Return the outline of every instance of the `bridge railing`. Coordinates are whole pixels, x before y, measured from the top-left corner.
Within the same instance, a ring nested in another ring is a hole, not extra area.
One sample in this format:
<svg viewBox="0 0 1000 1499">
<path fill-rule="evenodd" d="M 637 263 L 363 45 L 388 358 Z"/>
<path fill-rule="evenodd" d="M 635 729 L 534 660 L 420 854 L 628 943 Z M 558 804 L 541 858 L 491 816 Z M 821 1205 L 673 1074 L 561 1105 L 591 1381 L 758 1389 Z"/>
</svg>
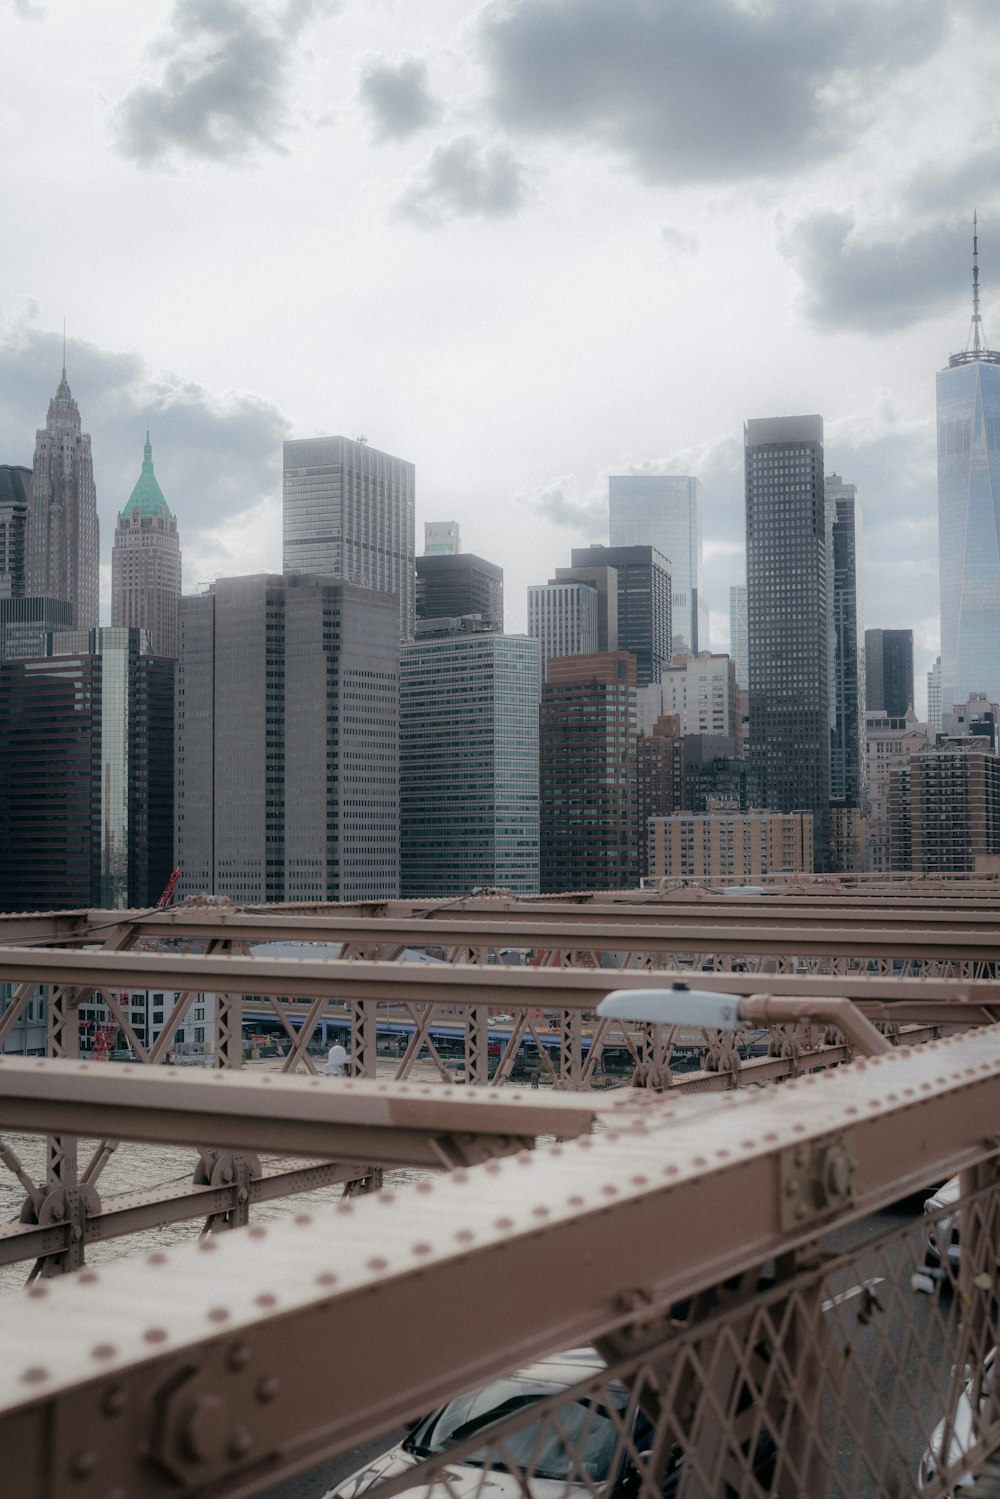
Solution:
<svg viewBox="0 0 1000 1499">
<path fill-rule="evenodd" d="M 637 1093 L 598 1105 L 580 1097 L 485 1089 L 465 1097 L 431 1088 L 398 1095 L 390 1083 L 148 1075 L 144 1098 L 130 1069 L 63 1063 L 3 1063 L 0 1096 L 81 1111 L 118 1107 L 119 1116 L 90 1122 L 126 1131 L 130 1108 L 140 1137 L 195 1139 L 202 1129 L 233 1145 L 258 1146 L 271 1137 L 315 1156 L 339 1149 L 347 1131 L 364 1128 L 423 1142 L 506 1137 L 548 1128 L 566 1138 L 356 1198 L 36 1285 L 4 1303 L 0 1411 L 6 1491 L 26 1499 L 248 1495 L 335 1454 L 543 1360 L 563 1369 L 534 1410 L 511 1387 L 500 1425 L 475 1425 L 483 1399 L 451 1426 L 456 1445 L 437 1453 L 427 1431 L 410 1461 L 385 1476 L 380 1495 L 436 1484 L 435 1494 L 484 1494 L 507 1469 L 521 1493 L 608 1494 L 605 1466 L 626 1495 L 945 1495 L 1000 1442 L 993 1355 L 997 1332 L 1000 1207 L 1000 1026 L 988 1026 L 783 1084 L 710 1096 Z M 958 1172 L 958 1200 L 925 1219 L 920 1199 Z M 566 1368 L 566 1350 L 593 1347 L 600 1363 Z"/>
</svg>

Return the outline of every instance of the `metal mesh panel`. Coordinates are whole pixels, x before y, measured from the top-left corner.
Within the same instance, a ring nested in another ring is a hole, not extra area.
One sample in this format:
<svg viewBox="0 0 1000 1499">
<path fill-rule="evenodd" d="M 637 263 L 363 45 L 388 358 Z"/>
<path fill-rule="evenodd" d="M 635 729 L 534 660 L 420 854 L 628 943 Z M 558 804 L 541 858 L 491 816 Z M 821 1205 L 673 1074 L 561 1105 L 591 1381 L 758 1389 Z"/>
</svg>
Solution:
<svg viewBox="0 0 1000 1499">
<path fill-rule="evenodd" d="M 955 1204 L 926 1219 L 913 1207 L 865 1220 L 821 1242 L 671 1307 L 653 1307 L 595 1339 L 603 1358 L 565 1357 L 560 1387 L 546 1389 L 539 1371 L 523 1371 L 532 1393 L 492 1406 L 486 1397 L 470 1401 L 467 1423 L 455 1425 L 440 1451 L 411 1450 L 389 1481 L 347 1482 L 336 1491 L 346 1497 L 365 1491 L 375 1499 L 417 1489 L 441 1499 L 469 1499 L 499 1487 L 526 1494 L 611 1494 L 637 1499 L 763 1499 L 770 1495 L 870 1499 L 921 1493 L 933 1499 L 969 1482 L 1000 1443 L 1000 1397 L 991 1377 L 997 1318 L 996 1251 L 1000 1193 L 992 1182 L 977 1187 L 971 1174 L 962 1183 L 974 1187 Z"/>
</svg>

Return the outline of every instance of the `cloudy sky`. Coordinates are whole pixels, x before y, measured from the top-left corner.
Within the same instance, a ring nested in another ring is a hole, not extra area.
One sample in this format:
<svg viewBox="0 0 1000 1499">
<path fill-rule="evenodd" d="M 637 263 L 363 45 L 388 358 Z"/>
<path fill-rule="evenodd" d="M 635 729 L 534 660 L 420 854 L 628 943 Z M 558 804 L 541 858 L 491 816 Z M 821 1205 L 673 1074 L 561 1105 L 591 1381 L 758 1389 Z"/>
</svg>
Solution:
<svg viewBox="0 0 1000 1499">
<path fill-rule="evenodd" d="M 353 434 L 416 463 L 418 520 L 459 519 L 465 546 L 505 566 L 508 628 L 524 628 L 526 584 L 544 581 L 575 545 L 605 539 L 608 473 L 695 472 L 703 481 L 707 589 L 715 647 L 728 645 L 728 585 L 743 579 L 742 422 L 748 417 L 819 411 L 825 419 L 827 468 L 858 484 L 864 512 L 866 624 L 914 628 L 921 671 L 937 651 L 934 373 L 968 337 L 972 207 L 979 209 L 985 330 L 1000 340 L 1000 7 L 992 0 L 348 0 L 0 0 L 3 255 L 0 259 L 0 461 L 26 464 L 59 376 L 64 316 L 69 379 L 92 437 L 106 563 L 115 519 L 137 476 L 148 421 L 159 480 L 181 523 L 186 591 L 220 574 L 280 568 L 280 453 L 284 435 Z"/>
</svg>

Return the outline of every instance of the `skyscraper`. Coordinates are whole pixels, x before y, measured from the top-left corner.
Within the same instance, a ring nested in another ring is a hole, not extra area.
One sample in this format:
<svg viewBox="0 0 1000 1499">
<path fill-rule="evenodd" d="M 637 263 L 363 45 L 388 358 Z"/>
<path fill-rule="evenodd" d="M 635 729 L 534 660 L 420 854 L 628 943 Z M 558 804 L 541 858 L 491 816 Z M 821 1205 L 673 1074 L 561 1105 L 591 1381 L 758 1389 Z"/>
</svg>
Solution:
<svg viewBox="0 0 1000 1499">
<path fill-rule="evenodd" d="M 141 631 L 103 628 L 54 634 L 50 657 L 0 663 L 0 834 L 5 852 L 0 865 L 0 910 L 49 909 L 94 906 L 109 908 L 146 907 L 156 903 L 173 866 L 174 663 L 144 654 Z"/>
<path fill-rule="evenodd" d="M 822 417 L 812 415 L 748 420 L 744 435 L 746 508 L 749 697 L 749 757 L 760 773 L 765 807 L 778 811 L 811 811 L 814 816 L 816 867 L 827 868 L 827 817 L 830 793 L 829 624 Z"/>
<path fill-rule="evenodd" d="M 407 898 L 463 895 L 481 886 L 509 888 L 520 893 L 537 893 L 539 850 L 538 731 L 539 653 L 537 641 L 518 635 L 480 634 L 410 642 L 402 647 L 400 729 L 401 894 Z"/>
<path fill-rule="evenodd" d="M 150 439 L 147 431 L 141 472 L 128 501 L 118 518 L 112 554 L 112 626 L 145 628 L 150 631 L 151 653 L 175 660 L 178 652 L 178 613 L 181 590 L 181 559 L 176 518 L 171 514 L 154 473 Z"/>
<path fill-rule="evenodd" d="M 672 584 L 673 653 L 709 650 L 709 616 L 703 588 L 702 505 L 700 480 L 691 476 L 627 475 L 609 478 L 609 534 L 611 547 L 653 546 L 669 562 Z"/>
<path fill-rule="evenodd" d="M 672 604 L 670 563 L 656 548 L 646 543 L 626 546 L 574 548 L 571 555 L 572 565 L 571 575 L 579 575 L 580 568 L 613 568 L 617 579 L 617 650 L 630 652 L 636 659 L 636 682 L 641 687 L 659 679 L 661 669 L 670 659 L 672 652 Z M 557 579 L 566 576 L 563 570 L 557 570 Z"/>
<path fill-rule="evenodd" d="M 636 837 L 636 674 L 633 656 L 622 651 L 549 660 L 542 692 L 539 749 L 540 758 L 541 888 L 543 893 L 634 888 L 638 877 Z"/>
<path fill-rule="evenodd" d="M 540 642 L 543 677 L 545 664 L 550 657 L 597 653 L 602 647 L 598 590 L 585 582 L 569 579 L 551 581 L 544 585 L 528 585 L 528 634 Z M 615 589 L 615 609 L 617 604 L 617 594 Z"/>
<path fill-rule="evenodd" d="M 26 533 L 31 481 L 31 470 L 18 466 L 0 465 L 0 599 L 20 598 L 25 595 L 25 561 Z"/>
<path fill-rule="evenodd" d="M 459 524 L 454 521 L 424 522 L 424 555 L 430 556 L 439 555 L 454 555 L 461 552 Z"/>
<path fill-rule="evenodd" d="M 503 633 L 503 568 L 469 552 L 427 554 L 416 558 L 416 617 L 421 620 L 452 618 L 475 615 L 481 616 L 485 629 Z"/>
<path fill-rule="evenodd" d="M 825 478 L 827 550 L 826 566 L 829 603 L 830 734 L 831 738 L 830 797 L 846 809 L 862 807 L 864 782 L 865 656 L 862 641 L 861 575 L 862 571 L 862 514 L 855 485 L 844 482 L 837 473 Z"/>
<path fill-rule="evenodd" d="M 973 258 L 973 308 L 970 334 L 965 350 L 950 357 L 948 367 L 937 374 L 938 517 L 941 627 L 941 708 L 946 715 L 955 704 L 978 694 L 1000 702 L 1000 423 L 1000 353 L 985 346 L 979 309 L 978 238 L 974 219 Z"/>
<path fill-rule="evenodd" d="M 182 870 L 180 894 L 213 893 L 246 902 L 347 900 L 396 897 L 399 887 L 398 705 L 399 699 L 398 605 L 394 597 L 327 578 L 299 575 L 220 578 L 205 593 L 181 598 L 176 773 L 177 862 Z"/>
<path fill-rule="evenodd" d="M 90 436 L 82 432 L 79 408 L 69 389 L 64 364 L 56 394 L 49 406 L 45 428 L 36 433 L 26 540 L 26 593 L 32 596 L 66 600 L 73 606 L 75 627 L 85 629 L 98 627 L 99 583 L 99 533 Z"/>
<path fill-rule="evenodd" d="M 283 571 L 339 578 L 357 587 L 395 594 L 399 600 L 400 638 L 413 639 L 415 623 L 415 476 L 413 464 L 374 449 L 366 441 L 337 436 L 284 442 L 283 497 Z"/>
<path fill-rule="evenodd" d="M 939 655 L 927 673 L 927 721 L 939 733 L 942 729 L 941 678 L 941 659 Z"/>
<path fill-rule="evenodd" d="M 864 632 L 866 667 L 866 711 L 874 713 L 880 710 L 889 718 L 902 718 L 914 704 L 913 630 L 875 628 Z"/>
<path fill-rule="evenodd" d="M 747 590 L 745 585 L 731 585 L 730 590 L 730 653 L 735 667 L 737 686 L 744 691 L 748 688 L 747 628 Z"/>
</svg>

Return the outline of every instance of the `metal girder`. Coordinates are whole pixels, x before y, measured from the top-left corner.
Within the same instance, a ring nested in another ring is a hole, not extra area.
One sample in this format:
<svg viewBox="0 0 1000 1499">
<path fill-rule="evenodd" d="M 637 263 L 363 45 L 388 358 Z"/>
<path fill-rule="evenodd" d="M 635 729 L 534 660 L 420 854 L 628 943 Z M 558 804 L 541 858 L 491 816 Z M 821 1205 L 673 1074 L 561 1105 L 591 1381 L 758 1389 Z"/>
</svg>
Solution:
<svg viewBox="0 0 1000 1499">
<path fill-rule="evenodd" d="M 990 911 L 952 923 L 937 921 L 924 912 L 876 921 L 845 914 L 842 924 L 820 920 L 809 912 L 778 920 L 749 910 L 696 915 L 684 910 L 672 915 L 639 913 L 631 909 L 604 922 L 592 911 L 585 925 L 587 949 L 601 951 L 687 951 L 832 956 L 938 958 L 953 956 L 983 961 L 1000 959 L 1000 938 Z M 496 946 L 535 949 L 578 949 L 581 945 L 581 920 L 577 914 L 564 920 L 549 912 L 514 910 L 482 917 L 475 911 L 436 917 L 359 918 L 341 914 L 318 917 L 289 917 L 241 912 L 218 914 L 200 907 L 192 914 L 183 909 L 149 916 L 140 925 L 144 937 L 204 940 L 223 938 L 244 943 L 271 940 L 318 940 L 335 943 L 425 947 L 429 945 L 471 947 Z"/>
<path fill-rule="evenodd" d="M 248 1207 L 318 1188 L 363 1179 L 371 1168 L 358 1164 L 328 1162 L 320 1164 L 267 1173 L 243 1186 L 239 1182 L 217 1185 L 170 1184 L 142 1192 L 124 1193 L 103 1200 L 100 1212 L 83 1220 L 83 1246 L 87 1248 L 112 1239 L 201 1217 L 214 1218 L 237 1211 L 240 1193 L 246 1190 Z M 64 1220 L 41 1225 L 16 1222 L 0 1223 L 0 1265 L 10 1265 L 26 1259 L 65 1253 L 72 1247 L 72 1224 Z"/>
<path fill-rule="evenodd" d="M 934 1180 L 994 1156 L 1000 1100 L 1000 1026 L 768 1089 L 660 1103 L 602 1134 L 263 1227 L 239 1231 L 42 1287 L 4 1308 L 5 1356 L 0 1372 L 0 1430 L 8 1487 L 22 1499 L 105 1499 L 114 1492 L 149 1499 L 181 1494 L 245 1495 L 330 1453 L 383 1432 L 463 1390 L 545 1353 L 643 1324 L 648 1317 Z"/>
<path fill-rule="evenodd" d="M 432 1002 L 444 1005 L 468 1003 L 524 1007 L 594 1009 L 597 999 L 615 988 L 663 988 L 663 971 L 569 969 L 550 966 L 511 968 L 489 965 L 426 965 L 329 960 L 295 960 L 227 955 L 205 956 L 0 948 L 0 979 L 64 982 L 73 974 L 95 987 L 145 988 L 153 984 L 173 989 L 332 999 L 385 1003 Z M 678 976 L 696 981 L 698 989 L 746 995 L 760 993 L 807 998 L 818 995 L 855 999 L 869 1018 L 881 1018 L 872 1008 L 882 1004 L 893 1017 L 934 1023 L 920 1005 L 945 1003 L 951 1023 L 979 1024 L 992 1019 L 987 1007 L 1000 1004 L 1000 982 L 980 980 L 909 979 L 855 975 L 707 973 L 686 971 Z M 1000 930 L 995 938 L 1000 953 Z"/>
<path fill-rule="evenodd" d="M 256 1150 L 380 1165 L 452 1166 L 524 1149 L 540 1134 L 568 1138 L 591 1130 L 597 1113 L 622 1109 L 627 1093 L 599 1104 L 579 1095 L 542 1096 L 509 1088 L 453 1090 L 371 1081 L 239 1073 L 32 1060 L 0 1056 L 0 1129 L 33 1130 L 200 1146 L 248 1151 Z"/>
</svg>

